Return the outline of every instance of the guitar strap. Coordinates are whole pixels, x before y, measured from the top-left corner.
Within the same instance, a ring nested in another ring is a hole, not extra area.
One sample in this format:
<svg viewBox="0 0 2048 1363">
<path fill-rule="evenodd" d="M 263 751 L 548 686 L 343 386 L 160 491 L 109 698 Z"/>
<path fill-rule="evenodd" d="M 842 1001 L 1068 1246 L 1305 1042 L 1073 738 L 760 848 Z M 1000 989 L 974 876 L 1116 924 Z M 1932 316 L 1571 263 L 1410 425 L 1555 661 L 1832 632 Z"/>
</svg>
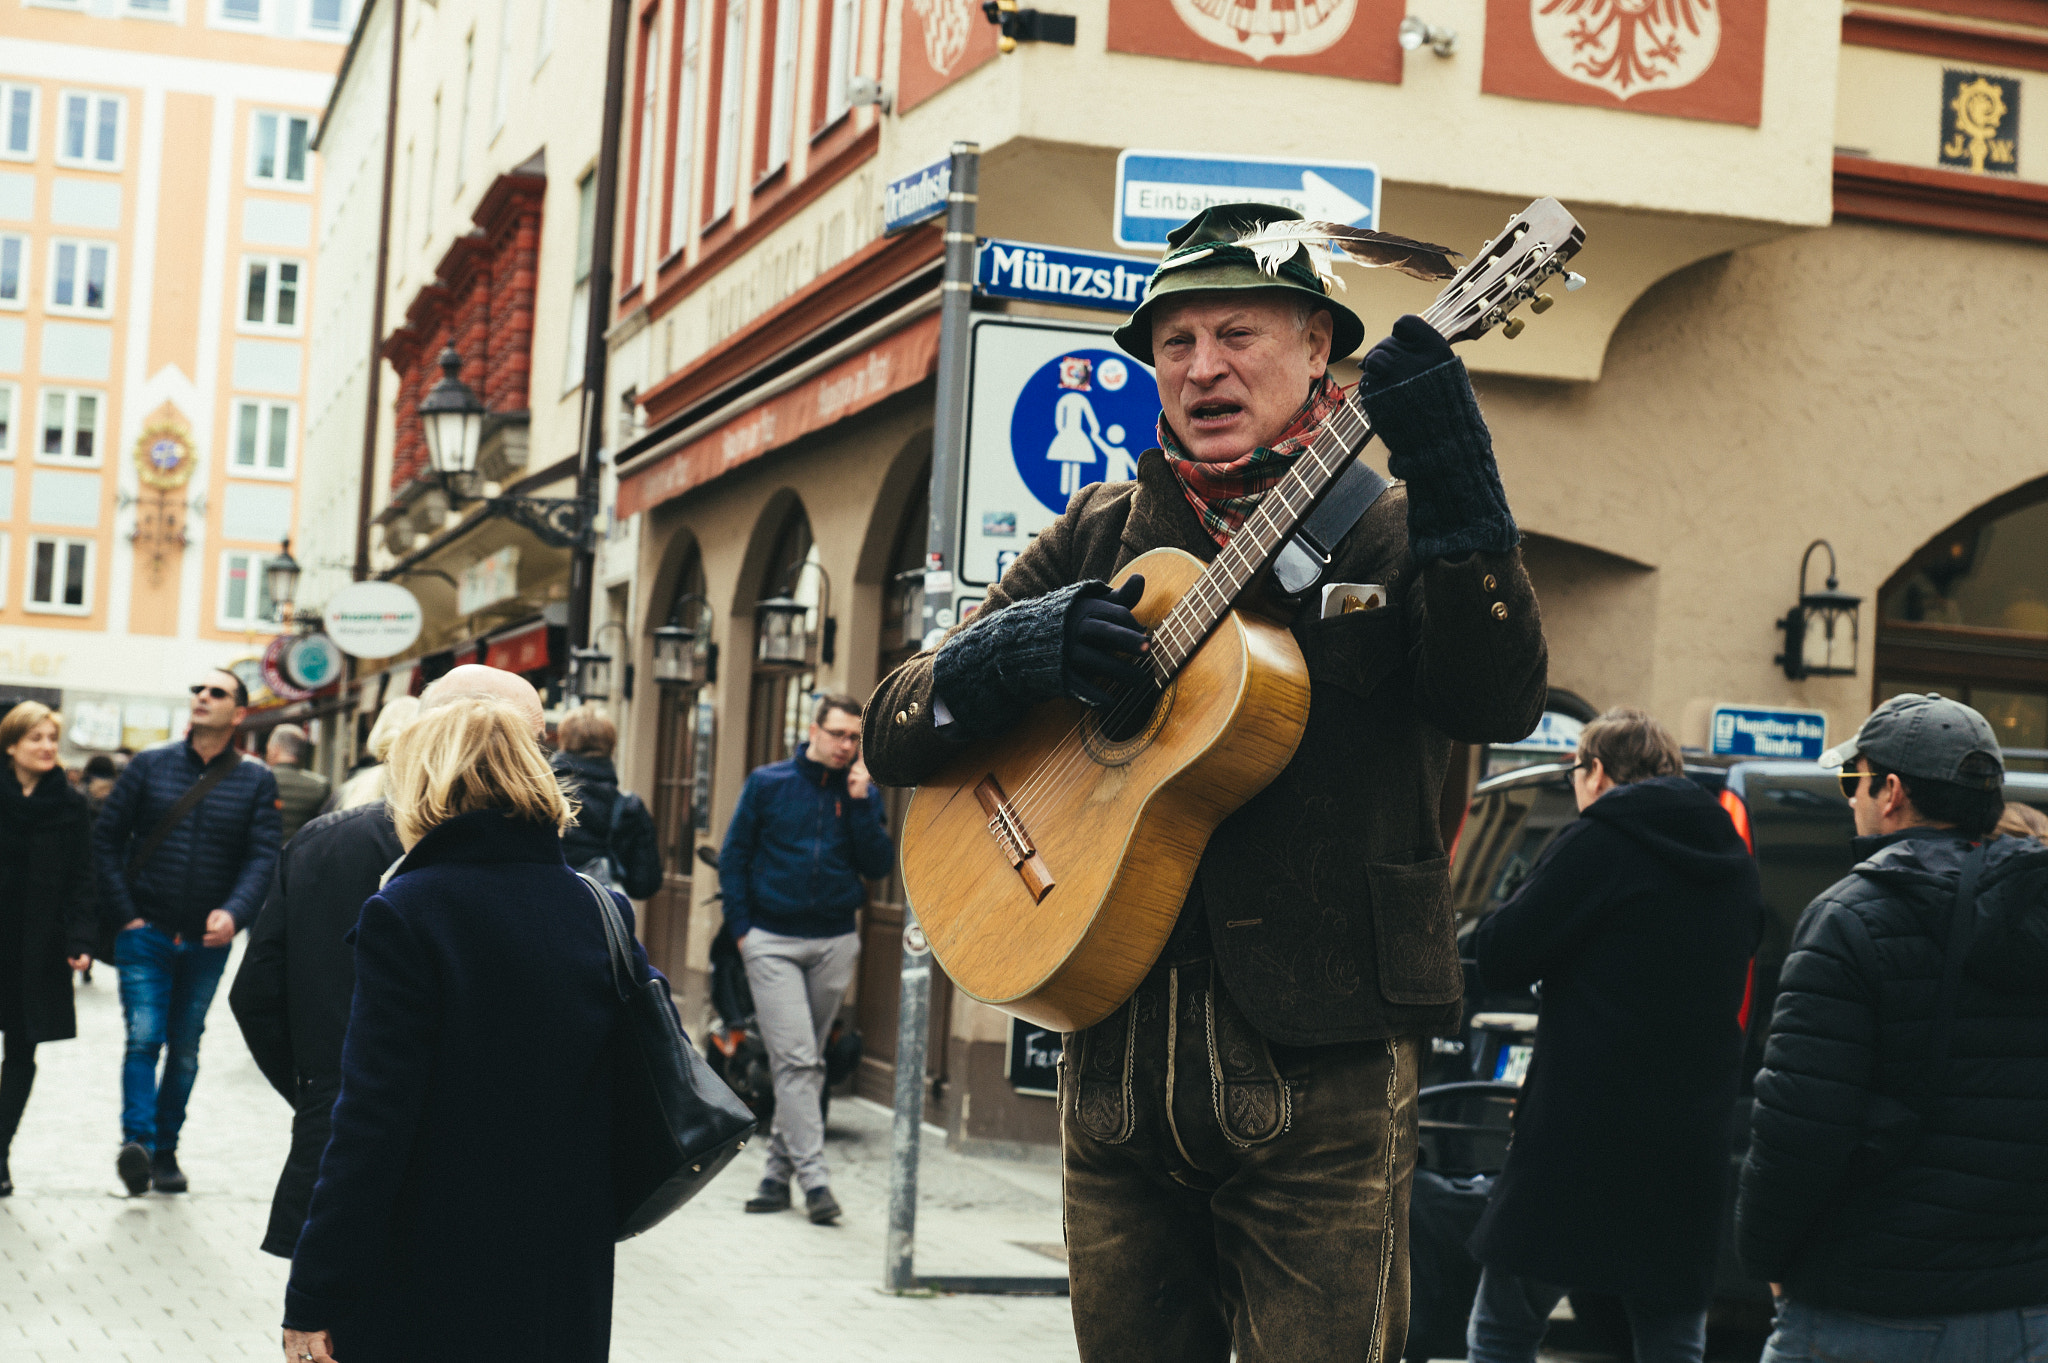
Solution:
<svg viewBox="0 0 2048 1363">
<path fill-rule="evenodd" d="M 1303 596 L 1318 586 L 1327 572 L 1336 548 L 1388 488 L 1389 482 L 1360 458 L 1354 458 L 1319 504 L 1280 551 L 1272 569 L 1275 583 L 1288 596 Z"/>
</svg>

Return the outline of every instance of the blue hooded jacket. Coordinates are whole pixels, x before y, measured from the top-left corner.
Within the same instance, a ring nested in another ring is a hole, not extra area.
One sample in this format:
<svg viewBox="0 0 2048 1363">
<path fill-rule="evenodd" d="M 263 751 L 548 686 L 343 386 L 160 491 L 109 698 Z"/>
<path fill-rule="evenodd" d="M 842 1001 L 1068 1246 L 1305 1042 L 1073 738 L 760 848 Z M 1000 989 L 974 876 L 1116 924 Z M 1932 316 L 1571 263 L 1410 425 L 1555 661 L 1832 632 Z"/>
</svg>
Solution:
<svg viewBox="0 0 2048 1363">
<path fill-rule="evenodd" d="M 807 758 L 807 745 L 800 745 L 792 758 L 751 771 L 730 822 L 720 856 L 719 873 L 725 922 L 735 941 L 756 925 L 783 936 L 817 938 L 845 935 L 854 931 L 854 914 L 866 899 L 862 878 L 879 879 L 891 871 L 895 850 L 886 830 L 880 788 L 871 785 L 867 798 L 855 801 L 847 793 L 847 771 L 830 769 Z"/>
</svg>

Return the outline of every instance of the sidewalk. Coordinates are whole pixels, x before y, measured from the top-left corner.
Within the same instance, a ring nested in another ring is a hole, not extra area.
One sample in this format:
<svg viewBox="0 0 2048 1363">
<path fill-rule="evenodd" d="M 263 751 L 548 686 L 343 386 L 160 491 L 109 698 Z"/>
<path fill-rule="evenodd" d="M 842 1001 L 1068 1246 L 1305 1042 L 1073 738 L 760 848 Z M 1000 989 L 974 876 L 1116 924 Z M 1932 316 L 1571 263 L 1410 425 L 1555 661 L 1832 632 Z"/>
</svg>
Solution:
<svg viewBox="0 0 2048 1363">
<path fill-rule="evenodd" d="M 258 1251 L 276 1173 L 288 1144 L 290 1111 L 257 1073 L 225 1002 L 240 947 L 212 1010 L 180 1158 L 195 1191 L 179 1197 L 126 1198 L 114 1174 L 123 1027 L 112 967 L 97 966 L 94 985 L 77 990 L 80 1039 L 39 1048 L 37 1084 L 10 1161 L 19 1192 L 0 1202 L 0 1360 L 151 1360 L 155 1363 L 278 1359 L 278 1322 L 287 1264 Z M 701 1198 L 652 1232 L 618 1247 L 612 1358 L 622 1363 L 862 1360 L 1050 1363 L 1076 1358 L 1065 1298 L 896 1298 L 881 1292 L 890 1114 L 874 1104 L 838 1099 L 832 1107 L 829 1153 L 846 1218 L 839 1227 L 814 1228 L 798 1214 L 747 1217 L 739 1208 L 762 1171 L 762 1151 L 752 1145 Z M 1048 1276 L 1063 1272 L 1061 1263 L 1026 1246 L 1058 1247 L 1061 1237 L 1058 1170 L 958 1157 L 928 1131 L 923 1153 L 917 1266 L 924 1273 Z"/>
</svg>

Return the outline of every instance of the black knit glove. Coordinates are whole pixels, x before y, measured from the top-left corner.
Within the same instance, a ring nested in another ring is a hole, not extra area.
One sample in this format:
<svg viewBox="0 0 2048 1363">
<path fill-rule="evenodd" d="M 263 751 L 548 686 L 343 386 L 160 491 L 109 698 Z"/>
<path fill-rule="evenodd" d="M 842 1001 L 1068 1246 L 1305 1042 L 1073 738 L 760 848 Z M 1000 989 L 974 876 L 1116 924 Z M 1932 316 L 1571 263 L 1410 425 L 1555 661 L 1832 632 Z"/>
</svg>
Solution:
<svg viewBox="0 0 2048 1363">
<path fill-rule="evenodd" d="M 1388 472 L 1407 483 L 1409 544 L 1419 560 L 1459 559 L 1474 552 L 1504 553 L 1519 543 L 1519 533 L 1507 504 L 1493 456 L 1489 434 L 1463 366 L 1437 331 L 1417 316 L 1399 318 L 1390 336 L 1373 347 L 1362 362 L 1362 402 L 1388 453 Z"/>
<path fill-rule="evenodd" d="M 1149 679 L 1148 668 L 1128 659 L 1138 654 L 1146 641 L 1145 631 L 1131 611 L 1141 598 L 1145 586 L 1143 575 L 1134 575 L 1117 591 L 1103 595 L 1081 595 L 1067 614 L 1063 647 L 1064 679 L 1068 694 L 1097 709 L 1111 704 L 1114 698 L 1096 683 L 1102 680 L 1135 687 Z"/>
</svg>

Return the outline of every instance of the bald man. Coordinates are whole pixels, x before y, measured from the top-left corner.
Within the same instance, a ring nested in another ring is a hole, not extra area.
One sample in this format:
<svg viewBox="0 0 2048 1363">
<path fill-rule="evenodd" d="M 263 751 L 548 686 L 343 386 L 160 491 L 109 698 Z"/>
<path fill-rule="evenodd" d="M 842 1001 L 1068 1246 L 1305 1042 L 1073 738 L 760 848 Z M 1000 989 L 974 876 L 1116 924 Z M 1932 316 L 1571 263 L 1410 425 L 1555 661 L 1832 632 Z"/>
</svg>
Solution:
<svg viewBox="0 0 2048 1363">
<path fill-rule="evenodd" d="M 260 1070 L 295 1110 L 291 1147 L 279 1179 L 262 1249 L 289 1259 L 302 1228 L 330 1128 L 330 1114 L 339 1086 L 340 1057 L 354 984 L 353 954 L 344 939 L 386 871 L 403 853 L 385 803 L 379 801 L 319 817 L 305 825 L 279 859 L 270 892 L 251 930 L 247 952 L 230 992 L 230 1005 Z M 528 717 L 537 741 L 544 730 L 543 706 L 535 688 L 516 674 L 484 665 L 458 666 L 431 684 L 421 696 L 421 713 L 460 699 L 485 698 L 506 703 Z"/>
</svg>

